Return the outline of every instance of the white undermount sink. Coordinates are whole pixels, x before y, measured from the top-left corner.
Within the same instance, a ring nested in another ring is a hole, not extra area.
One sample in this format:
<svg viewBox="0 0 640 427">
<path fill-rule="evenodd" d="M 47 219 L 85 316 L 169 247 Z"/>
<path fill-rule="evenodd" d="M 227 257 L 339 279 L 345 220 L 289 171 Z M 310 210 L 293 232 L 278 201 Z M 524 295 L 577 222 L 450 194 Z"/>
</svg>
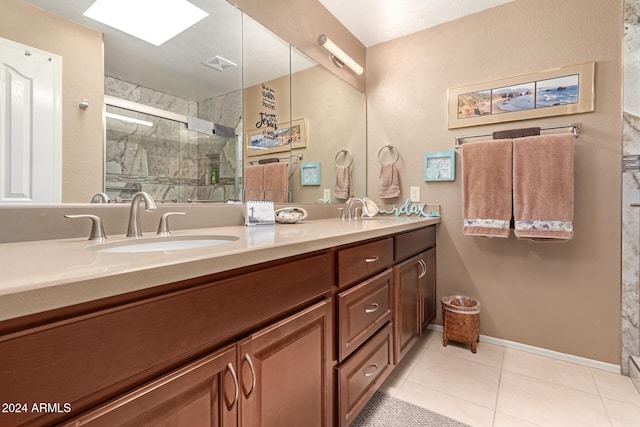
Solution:
<svg viewBox="0 0 640 427">
<path fill-rule="evenodd" d="M 216 246 L 237 241 L 239 237 L 228 235 L 195 235 L 191 236 L 172 236 L 141 238 L 102 243 L 88 247 L 87 249 L 105 253 L 128 253 L 151 252 L 181 250 Z"/>
</svg>

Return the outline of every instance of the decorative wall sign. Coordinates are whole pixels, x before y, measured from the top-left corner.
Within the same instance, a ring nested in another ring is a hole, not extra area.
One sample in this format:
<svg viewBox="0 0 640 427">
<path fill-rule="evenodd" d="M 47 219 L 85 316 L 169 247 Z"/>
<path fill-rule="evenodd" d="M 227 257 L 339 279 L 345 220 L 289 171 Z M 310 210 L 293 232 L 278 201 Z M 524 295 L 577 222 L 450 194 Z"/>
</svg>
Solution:
<svg viewBox="0 0 640 427">
<path fill-rule="evenodd" d="M 389 214 L 394 214 L 397 218 L 401 215 L 405 215 L 409 216 L 415 214 L 419 217 L 438 217 L 441 215 L 433 209 L 426 212 L 428 204 L 411 204 L 410 199 L 406 199 L 405 203 L 402 206 L 398 207 L 394 204 L 392 208 L 388 210 L 384 209 L 380 209 L 378 213 Z"/>
<path fill-rule="evenodd" d="M 451 181 L 455 180 L 455 150 L 447 150 L 445 151 L 424 153 L 424 181 Z"/>
<path fill-rule="evenodd" d="M 458 87 L 449 89 L 448 100 L 449 110 L 449 129 L 494 123 L 588 112 L 594 111 L 594 71 L 595 65 L 593 61 L 551 70 Z"/>
<path fill-rule="evenodd" d="M 245 144 L 247 156 L 255 156 L 267 154 L 275 152 L 283 152 L 292 149 L 305 148 L 307 144 L 306 118 L 294 120 L 289 123 L 281 123 L 277 125 L 277 129 L 273 131 L 273 135 L 266 133 L 260 128 L 251 130 L 245 132 Z"/>
<path fill-rule="evenodd" d="M 301 185 L 321 185 L 321 162 L 305 162 L 300 164 L 301 178 Z"/>
</svg>

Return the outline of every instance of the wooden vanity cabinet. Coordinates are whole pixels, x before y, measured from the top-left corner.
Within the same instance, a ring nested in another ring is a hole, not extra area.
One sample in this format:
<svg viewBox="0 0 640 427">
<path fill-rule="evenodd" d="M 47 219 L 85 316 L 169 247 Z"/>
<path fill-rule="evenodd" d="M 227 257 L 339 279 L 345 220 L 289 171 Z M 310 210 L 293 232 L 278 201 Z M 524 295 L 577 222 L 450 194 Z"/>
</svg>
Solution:
<svg viewBox="0 0 640 427">
<path fill-rule="evenodd" d="M 0 425 L 6 427 L 22 425 L 49 426 L 94 410 L 107 402 L 131 400 L 131 405 L 126 405 L 112 415 L 107 410 L 105 417 L 134 413 L 139 404 L 144 408 L 147 400 L 159 394 L 145 394 L 138 400 L 139 387 L 163 388 L 169 401 L 161 403 L 164 393 L 157 400 L 168 420 L 190 415 L 194 417 L 186 426 L 214 423 L 209 417 L 216 414 L 213 403 L 209 415 L 201 408 L 198 393 L 208 393 L 214 399 L 213 381 L 220 381 L 223 367 L 212 361 L 203 369 L 190 369 L 190 364 L 198 358 L 212 355 L 221 347 L 244 338 L 265 327 L 274 335 L 288 336 L 297 351 L 279 350 L 278 355 L 286 355 L 290 360 L 266 357 L 268 361 L 279 360 L 279 368 L 302 363 L 317 375 L 318 363 L 294 358 L 295 354 L 301 354 L 299 344 L 294 338 L 305 335 L 306 325 L 296 332 L 291 329 L 299 324 L 293 321 L 309 307 L 329 297 L 334 279 L 331 251 L 321 251 L 227 273 L 224 279 L 205 277 L 178 284 L 180 290 L 167 291 L 173 284 L 165 285 L 161 294 L 98 309 L 94 309 L 96 302 L 90 303 L 91 311 L 82 305 L 65 309 L 50 315 L 55 321 L 22 329 L 4 332 L 0 321 L 0 402 L 52 402 L 67 403 L 71 410 L 0 414 Z M 329 334 L 322 339 L 332 343 L 333 333 L 328 320 L 326 325 L 317 327 L 308 342 L 315 352 L 322 353 L 328 345 L 320 341 L 319 334 Z M 260 368 L 267 385 L 273 384 L 270 375 L 280 376 L 283 372 Z M 179 402 L 186 403 L 191 397 L 194 406 L 178 411 L 170 408 Z M 312 398 L 315 406 L 319 395 L 324 393 L 326 383 L 315 383 L 318 389 Z M 275 331 L 279 321 L 290 317 L 292 326 Z M 275 344 L 264 350 L 255 358 L 259 366 L 261 358 L 276 349 Z M 179 389 L 192 381 L 193 389 Z M 231 372 L 224 372 L 225 382 L 230 380 Z M 277 344 L 284 347 L 286 340 Z"/>
<path fill-rule="evenodd" d="M 398 364 L 415 343 L 421 335 L 422 331 L 435 316 L 436 312 L 435 237 L 435 227 L 432 226 L 394 236 L 395 244 L 395 259 L 397 263 L 394 267 L 394 363 Z"/>
</svg>

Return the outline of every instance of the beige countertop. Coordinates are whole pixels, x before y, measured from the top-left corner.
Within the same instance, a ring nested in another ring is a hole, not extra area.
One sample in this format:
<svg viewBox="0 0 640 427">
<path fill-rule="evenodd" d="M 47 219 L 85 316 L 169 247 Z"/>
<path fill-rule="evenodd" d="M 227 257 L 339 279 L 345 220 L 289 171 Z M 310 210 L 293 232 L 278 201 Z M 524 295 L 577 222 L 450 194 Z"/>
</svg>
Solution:
<svg viewBox="0 0 640 427">
<path fill-rule="evenodd" d="M 278 224 L 274 226 L 247 227 L 239 225 L 174 231 L 171 236 L 198 235 L 233 235 L 240 239 L 218 246 L 180 250 L 130 253 L 107 253 L 95 251 L 95 246 L 100 244 L 80 238 L 36 241 L 0 244 L 2 271 L 0 279 L 0 320 L 4 320 L 178 281 L 188 279 L 273 260 L 440 223 L 440 218 L 385 217 L 381 219 L 349 220 L 329 219 L 311 220 L 296 224 Z M 129 239 L 121 235 L 108 237 L 108 243 Z M 152 237 L 155 233 L 145 233 L 144 237 Z"/>
</svg>

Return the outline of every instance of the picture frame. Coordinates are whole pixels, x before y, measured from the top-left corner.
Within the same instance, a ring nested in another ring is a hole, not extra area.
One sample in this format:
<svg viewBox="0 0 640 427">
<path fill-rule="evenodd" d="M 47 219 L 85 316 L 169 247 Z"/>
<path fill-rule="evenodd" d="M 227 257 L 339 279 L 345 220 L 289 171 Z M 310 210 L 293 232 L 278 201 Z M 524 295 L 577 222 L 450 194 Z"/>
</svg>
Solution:
<svg viewBox="0 0 640 427">
<path fill-rule="evenodd" d="M 305 186 L 320 185 L 321 183 L 321 162 L 304 162 L 300 163 L 301 185 Z"/>
<path fill-rule="evenodd" d="M 268 129 L 261 128 L 253 129 L 245 132 L 245 152 L 247 156 L 259 156 L 272 153 L 289 151 L 292 149 L 306 148 L 307 144 L 307 122 L 306 117 L 289 122 L 279 123 L 277 129 L 267 128 Z M 273 133 L 273 136 L 264 135 L 266 130 Z"/>
<path fill-rule="evenodd" d="M 448 91 L 448 128 L 450 129 L 496 123 L 589 112 L 594 111 L 594 80 L 595 62 L 591 61 L 550 70 L 451 88 Z"/>
<path fill-rule="evenodd" d="M 444 150 L 446 151 L 430 152 L 424 153 L 424 181 L 455 181 L 455 150 Z"/>
</svg>

